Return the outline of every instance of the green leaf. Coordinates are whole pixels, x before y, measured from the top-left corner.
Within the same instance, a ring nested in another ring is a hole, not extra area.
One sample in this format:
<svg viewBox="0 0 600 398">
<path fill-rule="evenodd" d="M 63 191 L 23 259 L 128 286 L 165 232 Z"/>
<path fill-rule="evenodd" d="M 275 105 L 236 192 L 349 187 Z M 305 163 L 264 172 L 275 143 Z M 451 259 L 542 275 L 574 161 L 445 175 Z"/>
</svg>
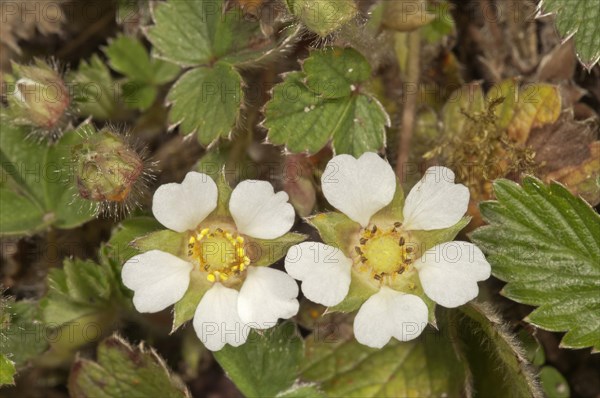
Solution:
<svg viewBox="0 0 600 398">
<path fill-rule="evenodd" d="M 120 281 L 115 280 L 116 276 L 107 264 L 99 264 L 89 261 L 67 259 L 64 263 L 64 269 L 52 269 L 48 277 L 48 292 L 42 303 L 43 318 L 46 323 L 52 323 L 58 326 L 82 317 L 88 315 L 100 313 L 113 313 L 115 309 L 115 297 L 120 297 L 116 292 L 116 286 L 120 286 Z"/>
<path fill-rule="evenodd" d="M 108 58 L 111 68 L 127 77 L 126 81 L 122 85 L 124 103 L 132 108 L 144 110 L 151 106 L 157 95 L 157 86 L 172 80 L 178 75 L 180 68 L 175 64 L 165 61 L 151 58 L 143 44 L 137 38 L 121 35 L 110 41 L 108 46 L 103 49 Z"/>
<path fill-rule="evenodd" d="M 448 328 L 448 333 L 462 361 L 468 363 L 473 384 L 473 389 L 479 397 L 491 398 L 516 397 L 532 397 L 539 398 L 543 396 L 535 379 L 533 371 L 515 337 L 508 332 L 501 319 L 485 306 L 472 303 L 455 310 L 445 310 L 439 320 L 444 322 L 440 329 Z"/>
<path fill-rule="evenodd" d="M 3 316 L 0 316 L 2 322 L 0 333 L 0 354 L 6 357 L 13 362 L 15 366 L 20 367 L 26 365 L 28 361 L 38 356 L 48 348 L 48 344 L 46 340 L 46 330 L 40 320 L 40 313 L 37 302 L 26 300 L 15 301 L 3 299 L 2 307 Z"/>
<path fill-rule="evenodd" d="M 254 329 L 250 334 L 246 343 L 238 347 L 234 347 L 227 345 L 219 351 L 214 352 L 214 356 L 228 376 L 246 397 L 272 397 L 292 386 L 296 378 L 303 351 L 303 340 L 298 336 L 294 323 L 287 322 L 258 334 Z"/>
<path fill-rule="evenodd" d="M 525 177 L 522 187 L 508 180 L 499 180 L 494 183 L 494 191 L 498 200 L 482 203 L 480 209 L 483 217 L 490 225 L 479 228 L 472 235 L 472 240 L 486 252 L 494 275 L 508 283 L 502 292 L 507 297 L 518 302 L 539 307 L 525 319 L 529 322 L 544 329 L 555 331 L 568 331 L 561 343 L 562 347 L 581 348 L 592 346 L 595 351 L 600 350 L 600 297 L 597 293 L 600 286 L 600 216 L 582 199 L 575 197 L 564 187 L 556 183 L 547 186 L 533 177 Z"/>
<path fill-rule="evenodd" d="M 15 364 L 4 355 L 0 355 L 0 386 L 8 384 L 14 384 L 14 376 L 16 372 Z"/>
<path fill-rule="evenodd" d="M 337 98 L 349 96 L 357 89 L 357 85 L 369 79 L 371 75 L 371 69 L 370 65 L 363 55 L 351 48 L 331 47 L 323 50 L 313 51 L 302 67 L 306 75 L 306 83 L 307 87 L 324 98 Z"/>
<path fill-rule="evenodd" d="M 189 397 L 190 395 L 183 383 L 171 376 L 164 362 L 154 350 L 141 347 L 133 347 L 117 336 L 113 336 L 99 343 L 97 354 L 97 362 L 82 358 L 76 359 L 72 366 L 68 384 L 70 395 L 74 397 L 106 398 L 117 397 L 146 397 L 150 398 L 161 397 Z"/>
<path fill-rule="evenodd" d="M 195 270 L 190 273 L 190 283 L 186 292 L 182 298 L 174 306 L 174 310 L 173 323 L 171 333 L 175 331 L 183 324 L 192 319 L 201 300 L 205 293 L 214 285 L 206 280 L 206 274 L 203 274 Z"/>
<path fill-rule="evenodd" d="M 0 139 L 0 156 L 3 180 L 0 186 L 0 198 L 2 202 L 0 209 L 0 235 L 19 235 L 38 232 L 51 226 L 68 229 L 76 227 L 93 218 L 93 212 L 89 207 L 89 203 L 77 197 L 77 192 L 72 179 L 70 160 L 72 147 L 82 138 L 75 131 L 67 132 L 53 147 L 26 137 L 28 132 L 25 128 L 11 125 L 2 119 Z"/>
<path fill-rule="evenodd" d="M 153 10 L 154 25 L 148 28 L 147 36 L 158 52 L 159 57 L 184 66 L 206 65 L 227 56 L 247 49 L 251 45 L 251 41 L 258 32 L 257 25 L 252 23 L 242 15 L 241 10 L 237 7 L 223 14 L 224 0 L 208 0 L 198 1 L 170 0 L 166 2 L 155 3 Z"/>
<path fill-rule="evenodd" d="M 312 31 L 323 37 L 337 30 L 352 19 L 357 13 L 357 7 L 353 0 L 288 0 L 288 6 L 293 13 Z"/>
<path fill-rule="evenodd" d="M 355 254 L 352 242 L 356 242 L 361 228 L 360 224 L 350 219 L 344 214 L 337 212 L 328 212 L 326 213 L 321 213 L 306 219 L 309 224 L 317 229 L 321 238 L 325 244 L 335 247 L 341 250 L 347 257 L 352 258 Z"/>
<path fill-rule="evenodd" d="M 0 226 L 0 235 L 24 235 L 45 229 L 49 226 L 52 220 L 50 219 L 44 223 L 44 209 L 40 208 L 39 204 L 31 200 L 22 193 L 14 192 L 7 188 L 0 186 L 1 219 Z"/>
<path fill-rule="evenodd" d="M 172 124 L 180 124 L 180 128 L 184 134 L 196 133 L 201 144 L 208 145 L 214 142 L 218 137 L 228 137 L 235 123 L 242 101 L 243 95 L 241 87 L 242 80 L 240 75 L 231 64 L 219 62 L 210 68 L 202 67 L 193 69 L 185 73 L 175 84 L 170 91 L 167 98 L 172 104 L 169 119 Z M 180 1 L 184 3 L 199 4 L 195 1 Z"/>
<path fill-rule="evenodd" d="M 316 386 L 306 383 L 294 385 L 287 390 L 277 394 L 276 398 L 326 398 L 326 395 L 319 390 Z"/>
<path fill-rule="evenodd" d="M 589 70 L 600 60 L 600 26 L 597 21 L 600 20 L 600 9 L 596 0 L 579 0 L 575 2 L 568 2 L 557 0 L 545 0 L 542 5 L 543 10 L 547 13 L 556 13 L 556 25 L 562 37 L 567 37 L 574 36 L 577 55 L 581 63 Z"/>
<path fill-rule="evenodd" d="M 273 98 L 266 104 L 264 125 L 269 129 L 268 139 L 274 144 L 285 145 L 288 150 L 295 153 L 306 151 L 316 153 L 326 145 L 333 138 L 333 146 L 337 153 L 348 153 L 357 157 L 368 151 L 376 151 L 384 146 L 385 136 L 385 128 L 390 122 L 389 117 L 379 102 L 373 97 L 360 93 L 354 93 L 349 96 L 333 99 L 324 98 L 313 92 L 302 82 L 304 75 L 300 72 L 289 73 L 283 82 L 273 88 Z"/>
<path fill-rule="evenodd" d="M 109 63 L 112 69 L 126 76 L 132 80 L 142 82 L 153 85 L 157 85 L 168 82 L 176 77 L 179 72 L 180 68 L 172 63 L 156 59 L 151 59 L 144 45 L 137 38 L 121 35 L 110 41 L 108 46 L 103 49 L 108 58 Z"/>
<path fill-rule="evenodd" d="M 111 76 L 109 69 L 96 53 L 88 61 L 82 60 L 78 69 L 68 75 L 68 81 L 74 88 L 74 96 L 73 100 L 77 114 L 83 117 L 91 116 L 97 119 L 105 120 L 116 118 L 120 112 L 119 108 L 121 93 L 120 87 Z"/>
<path fill-rule="evenodd" d="M 569 384 L 562 374 L 555 368 L 551 366 L 544 366 L 540 371 L 540 381 L 546 397 L 549 398 L 570 398 L 570 393 Z"/>
<path fill-rule="evenodd" d="M 250 258 L 252 266 L 269 266 L 285 256 L 288 252 L 289 248 L 306 240 L 307 236 L 303 234 L 295 233 L 288 233 L 278 238 L 269 240 L 253 238 L 249 238 L 246 246 L 248 255 Z"/>
<path fill-rule="evenodd" d="M 416 340 L 408 342 L 391 341 L 383 349 L 373 349 L 359 344 L 356 340 L 348 338 L 315 339 L 315 335 L 311 335 L 306 342 L 305 359 L 302 365 L 301 374 L 303 379 L 320 383 L 321 389 L 330 397 L 398 397 L 413 396 L 417 397 L 462 396 L 464 393 L 466 369 L 460 359 L 454 352 L 451 340 L 443 333 L 426 333 Z"/>
</svg>

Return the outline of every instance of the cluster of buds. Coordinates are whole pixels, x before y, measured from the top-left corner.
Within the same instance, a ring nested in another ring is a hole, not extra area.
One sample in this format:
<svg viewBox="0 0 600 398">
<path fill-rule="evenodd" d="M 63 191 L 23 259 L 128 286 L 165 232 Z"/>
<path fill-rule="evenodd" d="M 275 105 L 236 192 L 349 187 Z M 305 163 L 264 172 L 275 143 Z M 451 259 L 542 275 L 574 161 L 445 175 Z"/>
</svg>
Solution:
<svg viewBox="0 0 600 398">
<path fill-rule="evenodd" d="M 53 68 L 41 60 L 36 60 L 34 65 L 26 66 L 13 63 L 13 75 L 6 77 L 7 89 L 7 99 L 9 106 L 8 114 L 15 124 L 32 126 L 34 132 L 39 132 L 42 137 L 56 138 L 61 130 L 66 126 L 68 119 L 68 113 L 71 102 L 69 90 L 60 74 Z"/>
<path fill-rule="evenodd" d="M 79 196 L 84 199 L 96 204 L 97 214 L 104 214 L 115 217 L 131 211 L 133 207 L 139 207 L 138 200 L 145 190 L 148 184 L 153 178 L 151 171 L 152 165 L 145 160 L 143 152 L 135 149 L 130 143 L 128 137 L 109 128 L 104 129 L 96 133 L 90 128 L 84 130 L 86 134 L 82 142 L 74 146 L 72 153 L 75 164 L 75 179 Z"/>
</svg>

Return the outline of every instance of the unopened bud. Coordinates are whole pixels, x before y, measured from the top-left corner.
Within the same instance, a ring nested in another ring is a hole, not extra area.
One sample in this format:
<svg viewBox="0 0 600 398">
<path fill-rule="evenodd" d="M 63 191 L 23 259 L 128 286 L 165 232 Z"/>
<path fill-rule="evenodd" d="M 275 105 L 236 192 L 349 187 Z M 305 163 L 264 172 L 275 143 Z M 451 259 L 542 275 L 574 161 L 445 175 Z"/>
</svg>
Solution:
<svg viewBox="0 0 600 398">
<path fill-rule="evenodd" d="M 144 160 L 134 149 L 129 146 L 124 137 L 109 130 L 104 130 L 86 138 L 83 143 L 75 146 L 73 150 L 76 161 L 76 180 L 79 193 L 82 198 L 97 202 L 114 202 L 121 203 L 126 201 L 129 197 L 135 184 L 141 179 L 144 172 Z"/>
<path fill-rule="evenodd" d="M 13 64 L 14 79 L 11 83 L 13 89 L 9 91 L 8 101 L 15 123 L 29 125 L 46 130 L 51 131 L 59 127 L 63 121 L 70 104 L 69 92 L 60 74 L 42 61 L 37 61 L 34 66 L 25 66 Z"/>
</svg>

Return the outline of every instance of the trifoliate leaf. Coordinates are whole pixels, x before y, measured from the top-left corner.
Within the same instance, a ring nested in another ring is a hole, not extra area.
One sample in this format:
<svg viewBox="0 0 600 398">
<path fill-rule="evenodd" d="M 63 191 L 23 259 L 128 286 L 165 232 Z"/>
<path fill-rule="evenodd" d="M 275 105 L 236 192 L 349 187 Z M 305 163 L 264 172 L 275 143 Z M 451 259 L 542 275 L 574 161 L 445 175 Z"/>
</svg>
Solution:
<svg viewBox="0 0 600 398">
<path fill-rule="evenodd" d="M 112 295 L 114 290 L 113 274 L 106 265 L 100 265 L 91 261 L 73 260 L 65 260 L 63 269 L 52 269 L 48 278 L 49 289 L 47 295 L 43 300 L 42 305 L 43 316 L 46 323 L 52 323 L 58 326 L 89 314 L 113 311 Z"/>
<path fill-rule="evenodd" d="M 303 351 L 303 341 L 298 335 L 294 323 L 287 322 L 265 331 L 260 334 L 252 330 L 246 343 L 238 347 L 234 347 L 227 345 L 222 349 L 214 353 L 214 357 L 243 394 L 248 397 L 271 397 L 290 388 L 293 384 L 296 378 Z"/>
<path fill-rule="evenodd" d="M 122 83 L 123 102 L 132 108 L 144 110 L 151 106 L 158 93 L 157 86 L 172 80 L 176 77 L 180 69 L 176 64 L 157 59 L 151 59 L 148 52 L 141 42 L 133 37 L 121 35 L 112 40 L 104 50 L 112 69 L 126 76 L 126 81 Z"/>
<path fill-rule="evenodd" d="M 183 397 L 191 397 L 186 387 L 180 380 L 174 378 L 170 373 L 164 362 L 154 350 L 141 347 L 133 347 L 117 336 L 113 336 L 100 343 L 97 352 L 97 362 L 82 358 L 76 359 L 72 366 L 68 384 L 70 395 L 74 397 L 82 398 L 141 397 L 155 398 L 160 397 L 170 398 Z"/>
<path fill-rule="evenodd" d="M 306 83 L 307 87 L 319 95 L 325 98 L 337 98 L 349 96 L 356 90 L 357 85 L 369 79 L 371 75 L 371 67 L 365 57 L 357 51 L 351 48 L 344 48 L 332 47 L 322 50 L 313 51 L 307 60 L 304 62 L 303 69 L 306 75 Z"/>
<path fill-rule="evenodd" d="M 151 59 L 146 49 L 140 41 L 133 37 L 120 35 L 110 42 L 104 50 L 111 68 L 127 77 L 132 81 L 137 82 L 141 82 L 153 85 L 159 85 L 168 82 L 176 77 L 179 72 L 180 68 L 172 63 L 156 59 Z"/>
<path fill-rule="evenodd" d="M 3 180 L 0 184 L 0 198 L 2 202 L 0 209 L 0 235 L 19 235 L 38 232 L 51 226 L 68 229 L 76 227 L 93 218 L 93 213 L 89 208 L 89 204 L 83 200 L 74 197 L 77 193 L 72 179 L 70 163 L 71 149 L 81 138 L 76 132 L 68 132 L 57 143 L 50 147 L 27 137 L 28 132 L 25 128 L 11 125 L 2 119 L 0 139 L 0 155 Z"/>
<path fill-rule="evenodd" d="M 540 4 L 542 10 L 546 13 L 556 13 L 556 25 L 559 32 L 563 37 L 569 37 L 574 36 L 577 55 L 581 63 L 589 70 L 600 60 L 600 26 L 597 21 L 600 20 L 600 8 L 596 0 L 580 0 L 576 2 L 566 2 L 558 0 L 545 0 Z"/>
<path fill-rule="evenodd" d="M 148 28 L 147 35 L 157 51 L 159 57 L 184 66 L 206 65 L 230 55 L 247 49 L 252 39 L 258 32 L 258 25 L 251 22 L 241 14 L 239 8 L 223 13 L 224 0 L 185 1 L 177 0 L 170 0 L 166 2 L 155 3 L 153 10 L 154 25 Z"/>
<path fill-rule="evenodd" d="M 497 201 L 481 203 L 480 208 L 483 218 L 490 224 L 473 232 L 472 238 L 488 255 L 494 276 L 508 282 L 502 292 L 507 297 L 518 302 L 539 307 L 525 319 L 529 322 L 544 329 L 555 331 L 568 331 L 561 343 L 562 347 L 575 348 L 593 347 L 595 351 L 600 350 L 600 297 L 597 293 L 600 288 L 600 216 L 583 200 L 574 196 L 561 185 L 554 183 L 547 186 L 533 177 L 525 177 L 522 187 L 508 180 L 495 181 L 494 190 Z"/>
<path fill-rule="evenodd" d="M 14 384 L 14 375 L 16 374 L 16 370 L 14 362 L 9 359 L 4 355 L 0 354 L 0 386 L 8 384 Z"/>
<path fill-rule="evenodd" d="M 172 124 L 180 124 L 180 128 L 184 134 L 196 133 L 201 144 L 208 145 L 220 137 L 227 137 L 234 126 L 242 101 L 243 95 L 241 87 L 242 81 L 240 75 L 231 64 L 219 62 L 212 67 L 198 67 L 187 72 L 174 84 L 166 99 L 173 104 L 168 118 Z M 194 4 L 201 3 L 196 1 L 180 2 Z"/>
<path fill-rule="evenodd" d="M 340 338 L 336 335 L 326 339 L 310 336 L 306 342 L 305 358 L 301 368 L 302 379 L 319 383 L 322 390 L 330 397 L 398 397 L 403 396 L 434 397 L 445 396 L 454 397 L 463 395 L 465 390 L 465 366 L 454 352 L 452 342 L 444 333 L 426 333 L 416 340 L 407 342 L 400 342 L 393 340 L 381 349 L 373 349 L 362 345 L 352 338 Z M 335 330 L 339 330 L 347 325 L 343 325 Z"/>
<path fill-rule="evenodd" d="M 353 0 L 286 0 L 290 10 L 295 15 L 305 24 L 308 29 L 323 37 L 342 27 L 346 23 L 350 21 L 357 13 L 357 7 Z"/>
<path fill-rule="evenodd" d="M 446 331 L 461 361 L 467 364 L 467 369 L 477 397 L 526 397 L 541 398 L 543 395 L 535 378 L 533 370 L 516 338 L 509 333 L 500 318 L 489 308 L 472 302 L 455 310 L 445 310 L 440 317 L 440 331 Z"/>
<path fill-rule="evenodd" d="M 276 144 L 284 145 L 291 151 L 296 153 L 306 151 L 314 154 L 321 149 L 332 139 L 334 148 L 337 153 L 348 153 L 357 157 L 368 151 L 376 151 L 382 148 L 385 142 L 385 127 L 390 125 L 389 117 L 379 102 L 373 97 L 360 93 L 354 93 L 350 96 L 333 99 L 322 98 L 307 87 L 302 81 L 304 75 L 298 71 L 287 75 L 285 80 L 274 87 L 272 100 L 266 105 L 264 125 L 269 129 L 269 140 Z"/>
</svg>

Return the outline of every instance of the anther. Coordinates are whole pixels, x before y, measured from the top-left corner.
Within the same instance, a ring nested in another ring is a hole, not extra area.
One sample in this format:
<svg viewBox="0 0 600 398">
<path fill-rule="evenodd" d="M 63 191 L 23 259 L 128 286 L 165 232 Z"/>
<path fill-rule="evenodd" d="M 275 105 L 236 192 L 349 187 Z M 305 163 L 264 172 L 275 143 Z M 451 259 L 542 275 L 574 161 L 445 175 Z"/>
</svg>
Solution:
<svg viewBox="0 0 600 398">
<path fill-rule="evenodd" d="M 402 223 L 400 222 L 395 222 L 394 225 L 395 228 L 397 228 L 401 227 Z"/>
<path fill-rule="evenodd" d="M 399 244 L 400 246 L 404 246 L 405 242 L 405 238 L 403 237 L 401 237 L 399 241 Z"/>
<path fill-rule="evenodd" d="M 371 231 L 372 234 L 375 234 L 377 231 L 377 227 L 378 226 L 374 225 Z"/>
<path fill-rule="evenodd" d="M 363 256 L 360 258 L 361 263 L 362 262 L 363 263 L 367 262 L 367 258 Z"/>
<path fill-rule="evenodd" d="M 365 245 L 368 240 L 367 238 L 361 238 L 360 240 L 360 244 L 363 245 Z"/>
<path fill-rule="evenodd" d="M 362 255 L 363 253 L 361 249 L 359 248 L 361 247 L 355 246 L 355 252 L 356 250 L 357 254 Z"/>
<path fill-rule="evenodd" d="M 407 254 L 408 253 L 412 253 L 414 250 L 414 248 L 410 246 L 409 245 L 406 249 Z"/>
</svg>

